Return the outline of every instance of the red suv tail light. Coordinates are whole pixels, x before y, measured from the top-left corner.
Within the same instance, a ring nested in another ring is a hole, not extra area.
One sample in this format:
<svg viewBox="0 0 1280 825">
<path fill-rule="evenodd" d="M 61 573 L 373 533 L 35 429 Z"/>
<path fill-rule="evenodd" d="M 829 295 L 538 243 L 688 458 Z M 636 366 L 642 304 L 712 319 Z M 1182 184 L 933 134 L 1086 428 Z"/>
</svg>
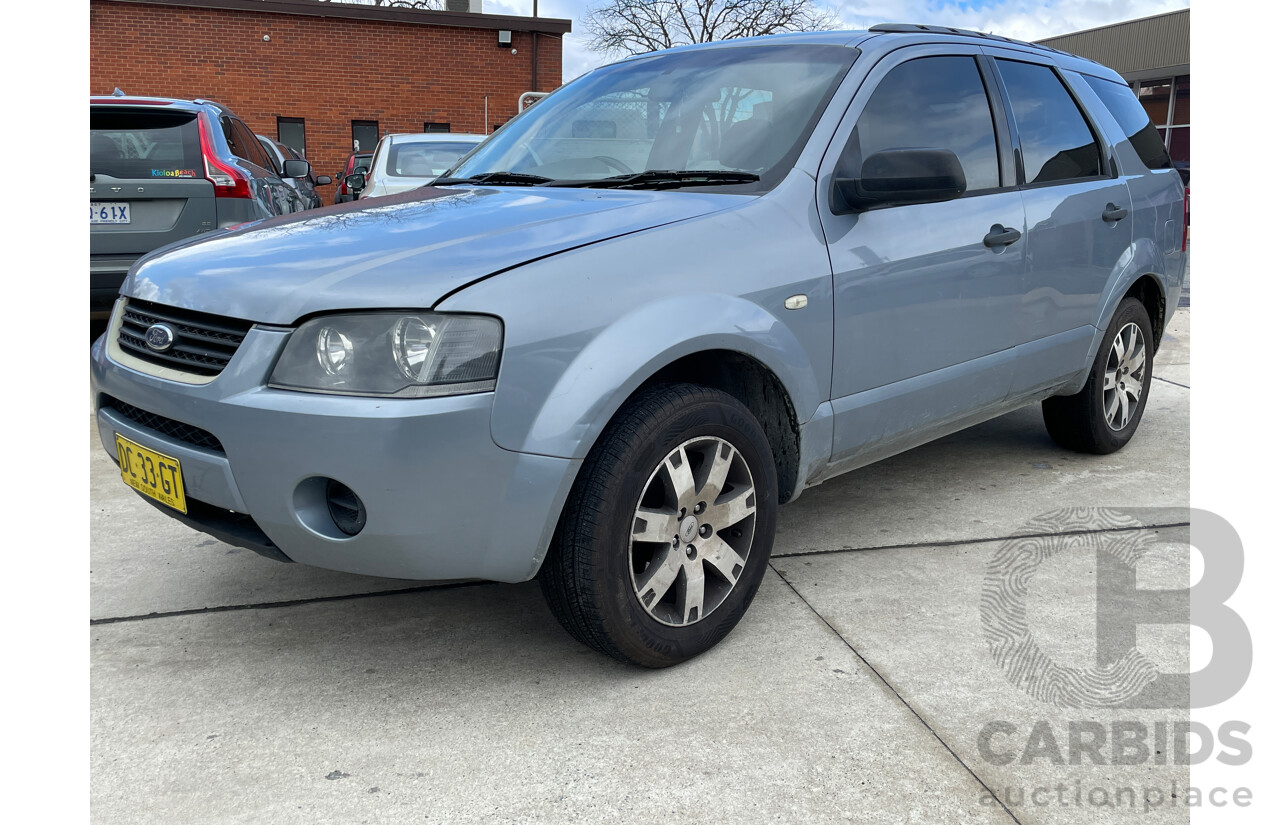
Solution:
<svg viewBox="0 0 1280 825">
<path fill-rule="evenodd" d="M 210 120 L 207 115 L 201 114 L 199 118 L 201 145 L 207 179 L 213 183 L 215 197 L 230 198 L 251 198 L 248 176 L 240 170 L 219 160 L 214 149 Z"/>
</svg>

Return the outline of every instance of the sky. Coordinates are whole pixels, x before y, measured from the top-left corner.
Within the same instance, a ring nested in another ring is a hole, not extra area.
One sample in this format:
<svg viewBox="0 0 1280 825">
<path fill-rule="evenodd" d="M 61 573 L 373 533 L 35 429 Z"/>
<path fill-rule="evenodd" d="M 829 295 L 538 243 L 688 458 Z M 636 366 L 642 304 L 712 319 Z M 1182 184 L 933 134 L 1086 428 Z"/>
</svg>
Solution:
<svg viewBox="0 0 1280 825">
<path fill-rule="evenodd" d="M 864 29 L 878 22 L 903 22 L 953 26 L 998 34 L 1020 40 L 1034 40 L 1187 7 L 1190 0 L 815 0 L 816 4 L 834 11 L 848 29 Z M 591 52 L 586 46 L 587 39 L 579 24 L 587 8 L 603 4 L 606 0 L 539 0 L 539 16 L 572 19 L 575 31 L 565 37 L 563 75 L 566 82 L 595 67 L 611 62 L 611 58 Z M 528 16 L 532 9 L 532 0 L 483 0 L 484 12 Z"/>
</svg>

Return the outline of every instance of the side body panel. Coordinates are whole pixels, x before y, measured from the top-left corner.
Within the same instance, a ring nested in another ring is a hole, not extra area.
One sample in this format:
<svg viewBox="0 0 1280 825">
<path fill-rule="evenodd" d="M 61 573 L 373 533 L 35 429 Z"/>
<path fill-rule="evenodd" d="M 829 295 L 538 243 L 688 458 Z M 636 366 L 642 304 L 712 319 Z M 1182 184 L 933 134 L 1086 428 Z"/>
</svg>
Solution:
<svg viewBox="0 0 1280 825">
<path fill-rule="evenodd" d="M 1010 61 L 1038 66 L 1060 76 L 1102 149 L 1104 177 L 1041 184 L 1026 183 L 1021 187 L 1027 222 L 1027 283 L 1018 311 L 1017 345 L 1021 347 L 1010 392 L 1013 398 L 1033 397 L 1077 378 L 1088 365 L 1090 346 L 1096 334 L 1097 308 L 1108 284 L 1129 259 L 1133 236 L 1132 205 L 1125 179 L 1119 175 L 1110 136 L 1100 127 L 1098 108 L 1077 94 L 1050 56 L 996 48 L 984 48 L 997 68 Z M 1005 109 L 1015 147 L 1019 141 L 1018 123 L 1012 107 Z M 1104 220 L 1103 213 L 1118 214 L 1115 209 L 1130 213 L 1120 220 Z M 1010 101 L 1001 81 L 1007 107 Z"/>
<path fill-rule="evenodd" d="M 1175 169 L 1148 170 L 1130 144 L 1124 133 L 1098 97 L 1078 73 L 1064 71 L 1064 77 L 1074 93 L 1086 106 L 1111 146 L 1122 180 L 1127 186 L 1131 203 L 1132 240 L 1124 255 L 1116 262 L 1092 309 L 1093 338 L 1088 349 L 1086 364 L 1091 363 L 1102 342 L 1102 336 L 1119 303 L 1136 281 L 1145 276 L 1152 276 L 1162 287 L 1165 307 L 1164 324 L 1168 324 L 1178 304 L 1185 275 L 1186 254 L 1182 250 L 1184 221 L 1183 184 Z M 1061 395 L 1080 391 L 1087 379 L 1087 368 L 1059 390 Z M 1163 333 L 1163 328 L 1158 328 L 1157 337 Z"/>
<path fill-rule="evenodd" d="M 801 424 L 807 422 L 830 396 L 832 326 L 830 269 L 813 201 L 813 179 L 795 170 L 766 197 L 743 196 L 739 205 L 714 213 L 583 247 L 570 255 L 550 257 L 475 284 L 440 302 L 436 310 L 493 313 L 505 320 L 504 354 L 495 397 L 492 427 L 494 441 L 506 449 L 570 458 L 583 458 L 612 415 L 635 389 L 661 368 L 685 355 L 720 348 L 749 355 L 774 372 L 787 390 Z M 805 309 L 786 311 L 785 299 L 802 293 L 809 299 Z"/>
<path fill-rule="evenodd" d="M 953 424 L 1002 403 L 1008 394 L 1012 369 L 1008 353 L 1016 342 L 1016 313 L 1024 290 L 1025 242 L 1018 241 L 1007 247 L 987 248 L 982 240 L 997 224 L 1026 233 L 1021 196 L 1013 186 L 939 203 L 889 207 L 836 215 L 830 194 L 841 152 L 877 88 L 891 71 L 917 59 L 962 57 L 972 60 L 976 81 L 978 48 L 962 44 L 915 46 L 890 53 L 872 67 L 844 117 L 819 172 L 817 198 L 834 273 L 835 326 L 832 404 L 834 415 L 833 461 L 857 465 L 877 455 L 914 445 Z"/>
</svg>

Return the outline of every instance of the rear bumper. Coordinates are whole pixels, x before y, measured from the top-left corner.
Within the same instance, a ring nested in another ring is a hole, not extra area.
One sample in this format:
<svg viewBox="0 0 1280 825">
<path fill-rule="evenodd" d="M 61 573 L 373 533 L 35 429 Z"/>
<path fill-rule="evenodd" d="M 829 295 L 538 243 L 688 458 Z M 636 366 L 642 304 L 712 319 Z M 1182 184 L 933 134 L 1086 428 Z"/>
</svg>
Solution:
<svg viewBox="0 0 1280 825">
<path fill-rule="evenodd" d="M 537 572 L 580 461 L 513 452 L 497 447 L 490 434 L 492 394 L 420 399 L 352 398 L 266 389 L 266 373 L 289 333 L 254 328 L 226 371 L 207 385 L 187 385 L 148 376 L 110 361 L 101 340 L 93 346 L 91 366 L 98 430 L 103 446 L 113 457 L 115 432 L 180 460 L 188 500 L 199 503 L 183 522 L 220 538 L 274 557 L 271 549 L 296 562 L 355 573 L 418 580 L 476 578 L 513 582 L 527 580 Z M 334 529 L 318 478 L 338 480 L 359 495 L 368 513 L 365 528 L 353 537 Z M 102 403 L 105 396 L 214 434 L 222 450 L 195 446 Z"/>
</svg>

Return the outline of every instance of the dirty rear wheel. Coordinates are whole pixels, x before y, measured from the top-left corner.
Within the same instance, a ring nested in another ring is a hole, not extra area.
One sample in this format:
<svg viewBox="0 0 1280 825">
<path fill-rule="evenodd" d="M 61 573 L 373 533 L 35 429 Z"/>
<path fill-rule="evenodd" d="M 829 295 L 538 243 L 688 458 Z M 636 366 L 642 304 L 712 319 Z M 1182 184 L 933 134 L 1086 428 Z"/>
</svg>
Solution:
<svg viewBox="0 0 1280 825">
<path fill-rule="evenodd" d="M 727 393 L 690 384 L 660 385 L 642 392 L 620 410 L 589 455 L 575 483 L 540 574 L 544 594 L 556 618 L 579 641 L 622 661 L 649 667 L 666 667 L 700 654 L 723 639 L 743 616 L 762 580 L 772 546 L 778 504 L 776 471 L 766 435 L 748 409 Z"/>
</svg>

